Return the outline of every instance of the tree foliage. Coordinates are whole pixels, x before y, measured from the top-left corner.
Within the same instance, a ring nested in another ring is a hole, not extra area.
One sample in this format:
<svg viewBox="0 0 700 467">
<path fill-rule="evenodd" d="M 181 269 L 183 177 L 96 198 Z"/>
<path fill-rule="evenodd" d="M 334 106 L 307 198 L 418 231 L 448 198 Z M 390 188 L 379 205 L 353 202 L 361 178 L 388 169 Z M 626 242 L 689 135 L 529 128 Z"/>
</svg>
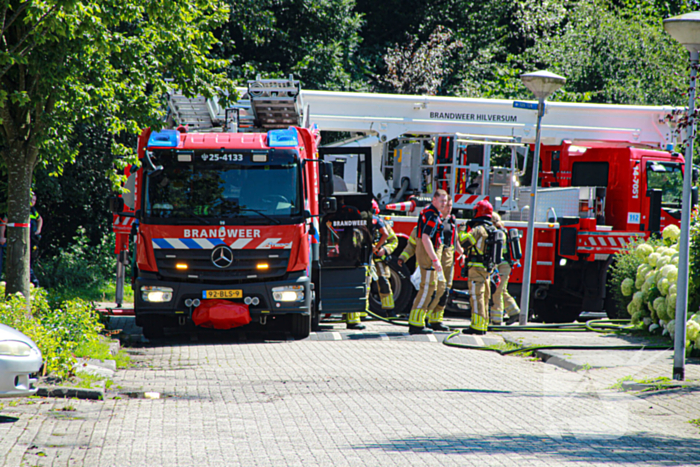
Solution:
<svg viewBox="0 0 700 467">
<path fill-rule="evenodd" d="M 8 173 L 8 214 L 10 223 L 27 223 L 29 216 L 29 194 L 34 168 L 39 164 L 60 163 L 76 160 L 77 146 L 69 144 L 78 124 L 86 122 L 104 127 L 112 135 L 139 132 L 142 127 L 160 125 L 164 110 L 160 99 L 169 85 L 189 94 L 213 95 L 216 86 L 232 89 L 222 71 L 225 61 L 209 58 L 208 53 L 217 42 L 212 30 L 228 18 L 229 8 L 217 0 L 193 0 L 175 3 L 164 0 L 78 0 L 63 2 L 31 1 L 5 0 L 2 4 L 4 18 L 17 17 L 3 25 L 3 50 L 0 61 L 7 69 L 2 76 L 2 91 L 0 95 L 0 139 L 4 146 L 2 153 Z M 8 292 L 28 292 L 28 231 L 11 227 L 8 237 Z M 111 148 L 113 156 L 127 156 L 134 152 L 114 138 Z"/>
<path fill-rule="evenodd" d="M 308 89 L 371 91 L 517 99 L 533 99 L 520 80 L 521 73 L 543 68 L 567 76 L 567 85 L 550 99 L 598 103 L 686 105 L 687 52 L 663 31 L 662 18 L 700 9 L 700 0 L 442 0 L 435 2 L 412 0 L 193 0 L 175 3 L 162 0 L 0 0 L 3 40 L 0 50 L 0 139 L 10 195 L 9 209 L 17 223 L 26 218 L 28 190 L 34 165 L 40 167 L 35 182 L 47 227 L 48 254 L 67 247 L 81 224 L 94 246 L 110 225 L 104 202 L 108 185 L 99 177 L 110 172 L 110 164 L 124 165 L 133 145 L 127 136 L 143 127 L 160 125 L 164 109 L 161 98 L 166 88 L 165 79 L 189 93 L 210 94 L 215 86 L 228 87 L 227 78 L 243 85 L 248 79 L 294 76 Z"/>
</svg>

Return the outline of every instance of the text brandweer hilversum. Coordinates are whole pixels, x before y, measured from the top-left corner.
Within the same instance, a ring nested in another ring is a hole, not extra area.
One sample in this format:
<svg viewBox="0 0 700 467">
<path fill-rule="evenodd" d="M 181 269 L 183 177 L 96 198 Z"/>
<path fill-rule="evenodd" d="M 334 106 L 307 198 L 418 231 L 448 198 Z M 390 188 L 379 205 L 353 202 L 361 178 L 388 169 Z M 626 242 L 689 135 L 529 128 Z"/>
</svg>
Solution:
<svg viewBox="0 0 700 467">
<path fill-rule="evenodd" d="M 472 121 L 482 121 L 505 122 L 517 122 L 517 116 L 513 115 L 480 114 L 464 113 L 436 112 L 430 112 L 430 118 L 433 119 L 459 120 Z"/>
</svg>

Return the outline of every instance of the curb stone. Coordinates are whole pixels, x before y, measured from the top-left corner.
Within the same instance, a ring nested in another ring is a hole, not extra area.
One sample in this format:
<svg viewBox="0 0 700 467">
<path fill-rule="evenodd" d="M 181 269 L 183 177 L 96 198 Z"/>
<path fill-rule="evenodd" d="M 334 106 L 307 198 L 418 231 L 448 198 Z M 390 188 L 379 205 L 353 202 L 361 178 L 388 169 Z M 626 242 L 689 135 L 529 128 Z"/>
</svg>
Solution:
<svg viewBox="0 0 700 467">
<path fill-rule="evenodd" d="M 73 398 L 93 400 L 103 400 L 105 393 L 104 389 L 89 389 L 81 388 L 59 387 L 39 387 L 36 394 L 38 396 L 44 397 L 67 398 Z"/>
</svg>

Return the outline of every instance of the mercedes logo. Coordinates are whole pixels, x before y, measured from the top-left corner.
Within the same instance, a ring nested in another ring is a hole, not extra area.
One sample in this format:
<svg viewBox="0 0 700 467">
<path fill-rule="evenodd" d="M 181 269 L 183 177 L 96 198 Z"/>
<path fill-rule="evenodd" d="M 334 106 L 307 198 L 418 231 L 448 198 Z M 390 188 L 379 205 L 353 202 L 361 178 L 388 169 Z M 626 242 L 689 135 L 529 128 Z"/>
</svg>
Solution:
<svg viewBox="0 0 700 467">
<path fill-rule="evenodd" d="M 223 245 L 219 245 L 213 249 L 211 257 L 212 263 L 217 267 L 223 269 L 228 267 L 232 264 L 234 260 L 234 256 L 232 250 L 227 246 Z"/>
</svg>

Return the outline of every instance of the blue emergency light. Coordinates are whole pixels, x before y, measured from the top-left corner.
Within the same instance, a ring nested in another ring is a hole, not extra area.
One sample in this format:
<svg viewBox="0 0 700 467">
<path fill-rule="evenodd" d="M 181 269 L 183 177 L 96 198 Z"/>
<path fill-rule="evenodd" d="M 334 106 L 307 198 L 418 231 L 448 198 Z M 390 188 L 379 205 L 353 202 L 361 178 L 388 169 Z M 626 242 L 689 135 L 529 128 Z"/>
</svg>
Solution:
<svg viewBox="0 0 700 467">
<path fill-rule="evenodd" d="M 268 136 L 267 140 L 268 147 L 297 147 L 299 143 L 298 142 L 298 137 L 297 130 L 293 128 L 288 129 L 272 130 L 268 131 Z"/>
<path fill-rule="evenodd" d="M 159 132 L 155 132 L 151 133 L 148 143 L 147 147 L 177 147 L 179 143 L 180 132 L 176 130 L 166 129 Z"/>
</svg>

